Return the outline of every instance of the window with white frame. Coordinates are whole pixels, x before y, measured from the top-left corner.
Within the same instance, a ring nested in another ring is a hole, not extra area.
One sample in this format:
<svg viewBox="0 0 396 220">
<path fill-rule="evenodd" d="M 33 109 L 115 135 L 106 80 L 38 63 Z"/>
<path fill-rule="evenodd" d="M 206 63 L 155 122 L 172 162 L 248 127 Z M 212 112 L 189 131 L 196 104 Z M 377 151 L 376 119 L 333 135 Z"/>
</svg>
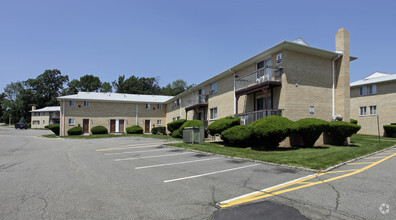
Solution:
<svg viewBox="0 0 396 220">
<path fill-rule="evenodd" d="M 73 118 L 69 118 L 68 120 L 68 124 L 71 125 L 75 125 L 75 119 Z"/>
<path fill-rule="evenodd" d="M 34 111 L 33 116 L 40 116 L 40 112 L 35 112 Z"/>
<path fill-rule="evenodd" d="M 362 86 L 361 88 L 360 86 L 360 96 L 368 95 L 367 94 L 367 87 L 366 86 Z"/>
<path fill-rule="evenodd" d="M 211 108 L 210 111 L 210 119 L 217 119 L 217 107 L 215 108 Z"/>
<path fill-rule="evenodd" d="M 176 117 L 175 117 L 171 119 L 173 120 L 171 121 L 176 121 Z"/>
<path fill-rule="evenodd" d="M 157 125 L 162 125 L 162 120 L 157 120 Z"/>
<path fill-rule="evenodd" d="M 33 123 L 31 124 L 35 125 L 39 125 L 40 123 L 40 121 L 38 120 L 33 120 Z"/>
<path fill-rule="evenodd" d="M 151 105 L 150 104 L 146 104 L 146 109 L 150 109 L 151 107 Z"/>
<path fill-rule="evenodd" d="M 175 118 L 178 120 L 180 120 L 180 116 L 179 116 Z"/>
<path fill-rule="evenodd" d="M 218 84 L 219 83 L 215 82 L 211 84 L 210 87 L 210 92 L 208 93 L 212 94 L 217 93 L 218 89 Z"/>
<path fill-rule="evenodd" d="M 75 101 L 71 100 L 70 102 L 69 100 L 69 106 L 75 106 Z"/>
<path fill-rule="evenodd" d="M 368 93 L 372 95 L 377 93 L 376 89 L 376 85 L 371 85 L 369 86 L 368 87 Z"/>
<path fill-rule="evenodd" d="M 162 104 L 157 104 L 157 109 L 160 110 L 162 109 Z"/>
<path fill-rule="evenodd" d="M 370 111 L 370 115 L 377 115 L 377 106 L 371 106 L 369 107 Z"/>
<path fill-rule="evenodd" d="M 367 108 L 365 105 L 364 107 L 360 107 L 360 110 L 359 115 L 362 116 L 366 116 L 367 114 Z"/>
<path fill-rule="evenodd" d="M 88 101 L 84 101 L 84 107 L 89 107 L 90 106 L 90 102 Z"/>
</svg>

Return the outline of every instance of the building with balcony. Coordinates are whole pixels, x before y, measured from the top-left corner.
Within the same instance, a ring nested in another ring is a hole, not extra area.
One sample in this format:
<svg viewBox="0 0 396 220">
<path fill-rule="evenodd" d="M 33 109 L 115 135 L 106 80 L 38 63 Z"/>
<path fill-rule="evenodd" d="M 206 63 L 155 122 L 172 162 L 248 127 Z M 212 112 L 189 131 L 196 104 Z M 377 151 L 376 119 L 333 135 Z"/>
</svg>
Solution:
<svg viewBox="0 0 396 220">
<path fill-rule="evenodd" d="M 361 129 L 358 134 L 383 135 L 383 125 L 388 125 L 392 123 L 396 123 L 396 74 L 391 74 L 379 72 L 376 72 L 365 78 L 350 84 L 351 106 L 351 118 L 358 120 L 358 124 L 361 125 Z"/>
<path fill-rule="evenodd" d="M 58 124 L 60 123 L 60 116 L 59 118 L 60 112 L 60 106 L 52 106 L 39 109 L 38 108 L 37 110 L 35 106 L 32 106 L 31 115 L 31 128 L 43 128 L 47 125 Z"/>
</svg>

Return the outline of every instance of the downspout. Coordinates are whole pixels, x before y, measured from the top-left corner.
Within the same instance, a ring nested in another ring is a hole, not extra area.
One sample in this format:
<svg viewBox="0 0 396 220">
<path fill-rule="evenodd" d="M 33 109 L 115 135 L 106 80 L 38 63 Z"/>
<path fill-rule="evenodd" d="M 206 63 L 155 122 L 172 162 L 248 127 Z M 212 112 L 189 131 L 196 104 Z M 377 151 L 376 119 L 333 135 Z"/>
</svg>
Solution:
<svg viewBox="0 0 396 220">
<path fill-rule="evenodd" d="M 234 91 L 233 100 L 233 112 L 235 116 L 236 113 L 236 95 L 235 97 L 236 89 L 236 79 L 235 81 L 236 75 L 234 71 L 231 70 L 233 69 L 229 69 L 229 71 L 233 73 L 233 78 L 234 86 L 233 84 L 234 88 L 233 86 Z"/>
<path fill-rule="evenodd" d="M 340 53 L 337 57 L 332 60 L 332 119 L 335 120 L 335 61 L 342 56 L 341 55 Z"/>
<path fill-rule="evenodd" d="M 62 110 L 63 108 L 62 115 L 62 121 L 63 127 L 62 125 L 63 129 L 63 133 L 62 131 L 64 137 L 65 135 L 65 101 L 64 99 L 62 103 L 63 105 Z"/>
<path fill-rule="evenodd" d="M 136 102 L 136 125 L 138 125 L 138 102 Z"/>
</svg>

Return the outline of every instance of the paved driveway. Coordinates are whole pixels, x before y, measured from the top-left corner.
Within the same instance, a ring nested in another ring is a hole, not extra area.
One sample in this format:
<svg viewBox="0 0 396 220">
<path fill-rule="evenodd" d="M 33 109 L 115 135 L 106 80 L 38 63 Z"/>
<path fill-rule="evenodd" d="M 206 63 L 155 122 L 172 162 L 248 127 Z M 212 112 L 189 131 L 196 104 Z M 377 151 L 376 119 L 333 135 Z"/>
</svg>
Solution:
<svg viewBox="0 0 396 220">
<path fill-rule="evenodd" d="M 311 174 L 306 171 L 229 158 L 163 146 L 167 142 L 158 139 L 127 137 L 100 139 L 49 139 L 35 136 L 47 131 L 19 130 L 0 128 L 0 219 L 68 219 L 72 218 L 87 219 L 209 219 L 218 208 L 217 203 L 224 200 Z"/>
</svg>

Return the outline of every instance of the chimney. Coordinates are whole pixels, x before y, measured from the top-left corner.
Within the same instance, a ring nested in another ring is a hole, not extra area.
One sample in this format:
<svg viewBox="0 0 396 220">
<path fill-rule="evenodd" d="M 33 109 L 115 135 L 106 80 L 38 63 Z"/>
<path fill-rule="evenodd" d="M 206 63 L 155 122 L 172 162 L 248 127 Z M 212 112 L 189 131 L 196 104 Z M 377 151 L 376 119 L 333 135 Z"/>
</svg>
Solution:
<svg viewBox="0 0 396 220">
<path fill-rule="evenodd" d="M 32 110 L 36 110 L 36 106 L 33 105 L 32 108 Z"/>
<path fill-rule="evenodd" d="M 340 115 L 343 119 L 343 121 L 349 122 L 350 118 L 350 51 L 349 32 L 344 28 L 342 28 L 337 31 L 336 36 L 336 51 L 342 52 L 342 56 L 338 59 L 336 63 L 335 80 L 335 115 Z"/>
</svg>

